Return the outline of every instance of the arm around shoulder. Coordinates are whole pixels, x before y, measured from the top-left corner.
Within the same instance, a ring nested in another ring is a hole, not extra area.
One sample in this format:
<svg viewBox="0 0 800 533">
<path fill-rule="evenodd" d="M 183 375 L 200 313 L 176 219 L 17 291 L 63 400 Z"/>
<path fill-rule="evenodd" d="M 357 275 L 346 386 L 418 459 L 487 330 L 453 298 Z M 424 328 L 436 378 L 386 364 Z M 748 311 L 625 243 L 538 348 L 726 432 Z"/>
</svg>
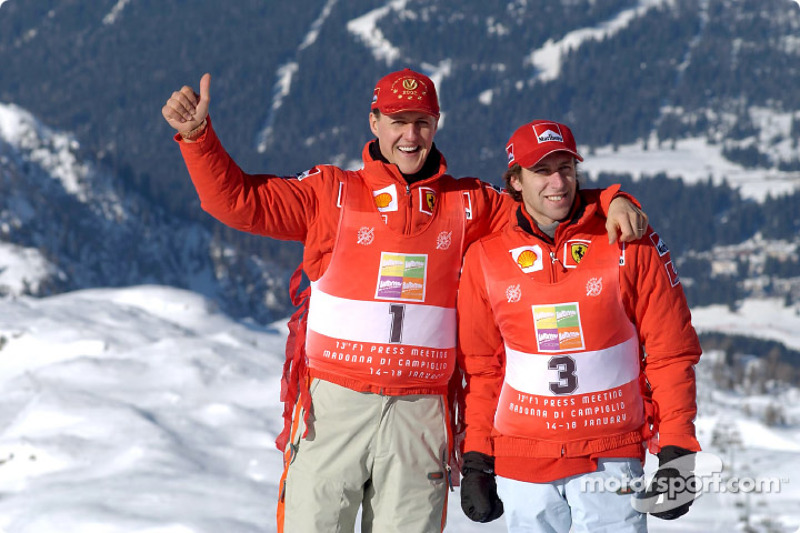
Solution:
<svg viewBox="0 0 800 533">
<path fill-rule="evenodd" d="M 597 202 L 599 209 L 607 219 L 606 226 L 610 244 L 619 240 L 623 242 L 631 242 L 644 236 L 648 221 L 647 215 L 642 211 L 640 203 L 631 195 L 620 190 L 620 184 L 614 184 L 603 190 L 591 189 L 583 191 L 584 197 L 588 202 Z"/>
</svg>

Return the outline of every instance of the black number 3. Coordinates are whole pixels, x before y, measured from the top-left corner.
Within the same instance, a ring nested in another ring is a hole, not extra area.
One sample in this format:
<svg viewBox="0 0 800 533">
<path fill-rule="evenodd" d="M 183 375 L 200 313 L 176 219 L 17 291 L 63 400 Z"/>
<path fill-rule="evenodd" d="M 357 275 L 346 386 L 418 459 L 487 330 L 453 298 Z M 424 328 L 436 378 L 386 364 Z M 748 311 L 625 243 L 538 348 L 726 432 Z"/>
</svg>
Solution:
<svg viewBox="0 0 800 533">
<path fill-rule="evenodd" d="M 576 362 L 571 356 L 555 356 L 550 359 L 547 367 L 551 370 L 558 370 L 558 382 L 550 382 L 549 387 L 551 392 L 555 394 L 569 394 L 575 391 L 578 385 L 578 379 L 576 373 Z"/>
</svg>

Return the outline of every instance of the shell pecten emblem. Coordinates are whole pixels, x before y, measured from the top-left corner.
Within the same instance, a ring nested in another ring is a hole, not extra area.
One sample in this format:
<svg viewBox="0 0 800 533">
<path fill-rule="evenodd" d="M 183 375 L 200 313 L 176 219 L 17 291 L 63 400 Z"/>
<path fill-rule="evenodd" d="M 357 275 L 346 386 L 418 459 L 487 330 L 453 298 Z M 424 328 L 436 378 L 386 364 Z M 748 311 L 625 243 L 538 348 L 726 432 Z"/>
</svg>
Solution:
<svg viewBox="0 0 800 533">
<path fill-rule="evenodd" d="M 532 267 L 535 263 L 538 257 L 534 251 L 530 250 L 526 250 L 518 255 L 517 262 L 520 267 L 524 269 Z"/>
<path fill-rule="evenodd" d="M 391 211 L 396 211 L 398 207 L 396 186 L 393 184 L 381 189 L 372 191 L 373 199 L 374 203 L 379 211 L 383 213 Z"/>
<path fill-rule="evenodd" d="M 541 248 L 538 244 L 533 246 L 525 246 L 509 250 L 512 259 L 524 273 L 529 273 L 542 270 L 543 266 L 543 253 Z"/>
<path fill-rule="evenodd" d="M 375 205 L 379 208 L 385 208 L 389 206 L 392 202 L 392 198 L 391 194 L 385 192 L 375 196 Z"/>
</svg>

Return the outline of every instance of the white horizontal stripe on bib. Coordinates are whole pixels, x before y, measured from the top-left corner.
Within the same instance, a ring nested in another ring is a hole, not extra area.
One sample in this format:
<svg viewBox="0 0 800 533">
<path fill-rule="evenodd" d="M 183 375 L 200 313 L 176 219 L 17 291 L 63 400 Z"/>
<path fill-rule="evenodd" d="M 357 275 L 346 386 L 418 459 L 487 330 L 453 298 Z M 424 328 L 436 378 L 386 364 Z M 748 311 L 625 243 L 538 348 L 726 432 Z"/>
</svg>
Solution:
<svg viewBox="0 0 800 533">
<path fill-rule="evenodd" d="M 570 356 L 575 362 L 575 375 L 577 379 L 577 388 L 569 394 L 574 395 L 605 391 L 626 384 L 639 377 L 640 371 L 638 339 L 634 336 L 627 341 L 604 350 L 554 354 L 531 354 L 514 350 L 506 345 L 506 359 L 505 382 L 518 391 L 538 396 L 558 396 L 550 390 L 550 382 L 559 382 L 559 371 L 547 368 L 551 360 Z M 536 375 L 538 379 L 530 379 Z"/>
<path fill-rule="evenodd" d="M 402 344 L 442 349 L 454 348 L 456 341 L 456 309 L 407 302 L 373 301 L 364 301 L 341 298 L 324 293 L 313 282 L 308 317 L 308 325 L 309 329 L 332 338 L 360 342 L 382 343 L 386 344 L 390 342 L 392 326 L 397 319 L 390 306 L 402 306 Z"/>
</svg>

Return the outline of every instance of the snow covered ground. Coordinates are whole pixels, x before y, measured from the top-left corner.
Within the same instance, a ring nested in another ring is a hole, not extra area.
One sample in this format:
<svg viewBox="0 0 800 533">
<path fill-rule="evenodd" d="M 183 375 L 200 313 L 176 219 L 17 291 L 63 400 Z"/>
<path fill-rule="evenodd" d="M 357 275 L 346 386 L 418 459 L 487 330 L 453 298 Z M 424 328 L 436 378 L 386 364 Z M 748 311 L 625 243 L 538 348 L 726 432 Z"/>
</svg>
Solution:
<svg viewBox="0 0 800 533">
<path fill-rule="evenodd" d="M 615 174 L 630 174 L 635 180 L 644 176 L 651 177 L 662 173 L 669 177 L 680 178 L 687 184 L 710 180 L 715 184 L 721 184 L 724 180 L 744 198 L 762 201 L 769 195 L 776 196 L 792 193 L 800 183 L 800 172 L 789 172 L 770 169 L 749 169 L 725 159 L 722 154 L 722 145 L 711 145 L 706 139 L 689 138 L 676 141 L 674 146 L 665 144 L 659 147 L 657 139 L 652 137 L 646 149 L 641 142 L 617 147 L 603 147 L 583 154 L 586 159 L 580 166 L 582 171 L 594 177 L 604 172 Z M 789 160 L 791 147 L 780 145 L 773 150 Z M 770 113 L 770 119 L 777 123 L 785 117 Z"/>
<path fill-rule="evenodd" d="M 286 323 L 263 327 L 232 321 L 197 294 L 160 286 L 141 286 L 123 289 L 92 289 L 40 299 L 5 297 L 0 303 L 0 533 L 231 533 L 272 532 L 281 458 L 273 443 L 280 426 L 279 380 Z M 757 527 L 760 519 L 770 518 L 778 531 L 800 531 L 800 434 L 797 390 L 782 396 L 794 425 L 770 429 L 740 411 L 741 397 L 712 390 L 708 380 L 703 380 L 698 428 L 705 449 L 734 464 L 733 476 L 777 478 L 781 492 L 765 494 L 707 494 L 697 501 L 689 515 L 673 523 L 651 519 L 651 531 L 735 531 L 739 515 L 748 508 Z M 452 493 L 448 532 L 505 532 L 502 519 L 489 525 L 472 524 L 460 512 L 458 491 Z M 745 445 L 730 455 L 710 446 L 712 432 L 720 427 L 739 432 Z M 789 314 L 774 319 L 798 344 L 799 317 Z M 701 329 L 714 328 L 711 319 L 701 310 L 695 311 Z M 766 319 L 763 309 L 753 306 L 752 311 Z M 715 310 L 722 320 L 733 319 Z"/>
</svg>

